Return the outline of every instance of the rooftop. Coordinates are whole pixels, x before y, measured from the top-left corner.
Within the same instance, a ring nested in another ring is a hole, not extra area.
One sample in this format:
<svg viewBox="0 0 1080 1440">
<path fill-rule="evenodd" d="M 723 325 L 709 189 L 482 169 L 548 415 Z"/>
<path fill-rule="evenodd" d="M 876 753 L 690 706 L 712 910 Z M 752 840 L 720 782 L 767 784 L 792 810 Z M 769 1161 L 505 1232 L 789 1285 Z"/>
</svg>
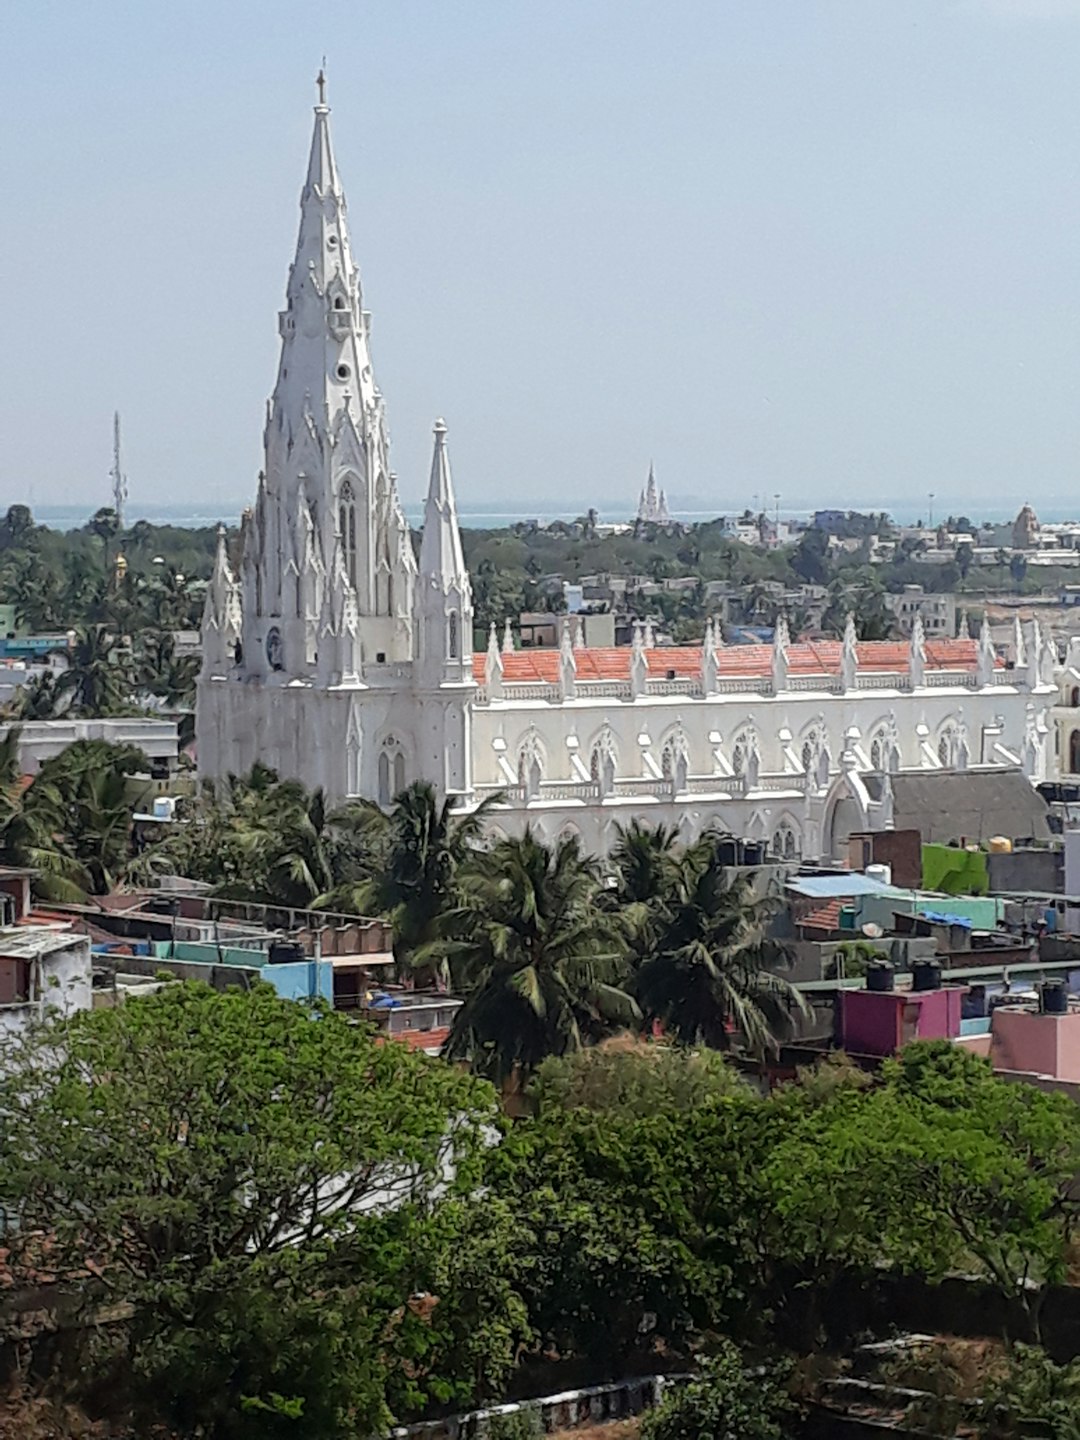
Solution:
<svg viewBox="0 0 1080 1440">
<path fill-rule="evenodd" d="M 558 684 L 560 672 L 560 652 L 554 648 L 508 652 L 501 655 L 504 682 Z M 840 672 L 844 645 L 838 640 L 792 642 L 787 648 L 787 674 L 834 676 Z M 582 680 L 629 680 L 632 648 L 624 646 L 608 648 L 583 648 L 573 650 L 577 677 Z M 721 647 L 716 653 L 718 675 L 750 678 L 772 674 L 773 647 L 764 643 Z M 926 640 L 926 671 L 974 671 L 977 665 L 977 642 L 970 638 Z M 894 673 L 908 668 L 911 647 L 907 641 L 872 641 L 857 644 L 858 669 L 863 672 Z M 663 675 L 673 671 L 675 677 L 697 678 L 702 670 L 702 646 L 654 647 L 645 651 L 650 673 Z M 487 655 L 480 652 L 473 657 L 474 674 L 484 675 Z"/>
</svg>

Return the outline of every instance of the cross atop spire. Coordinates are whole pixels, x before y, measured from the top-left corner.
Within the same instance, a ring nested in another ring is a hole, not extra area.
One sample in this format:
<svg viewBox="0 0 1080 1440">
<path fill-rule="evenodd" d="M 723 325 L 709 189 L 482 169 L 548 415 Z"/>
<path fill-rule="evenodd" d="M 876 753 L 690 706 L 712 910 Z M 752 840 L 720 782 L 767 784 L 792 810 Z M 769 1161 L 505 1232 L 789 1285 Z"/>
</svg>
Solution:
<svg viewBox="0 0 1080 1440">
<path fill-rule="evenodd" d="M 319 97 L 319 107 L 322 108 L 326 106 L 326 78 L 325 74 L 326 58 L 324 55 L 322 62 L 316 81 L 316 85 Z"/>
</svg>

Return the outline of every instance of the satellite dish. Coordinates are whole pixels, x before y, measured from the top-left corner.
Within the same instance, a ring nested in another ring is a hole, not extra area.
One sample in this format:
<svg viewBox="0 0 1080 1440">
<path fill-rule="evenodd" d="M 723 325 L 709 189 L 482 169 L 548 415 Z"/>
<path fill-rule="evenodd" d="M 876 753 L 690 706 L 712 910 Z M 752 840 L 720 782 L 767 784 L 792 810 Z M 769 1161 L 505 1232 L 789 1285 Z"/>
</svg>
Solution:
<svg viewBox="0 0 1080 1440">
<path fill-rule="evenodd" d="M 883 927 L 879 924 L 873 921 L 864 923 L 861 927 L 861 933 L 868 938 L 873 939 L 880 939 L 885 934 Z"/>
</svg>

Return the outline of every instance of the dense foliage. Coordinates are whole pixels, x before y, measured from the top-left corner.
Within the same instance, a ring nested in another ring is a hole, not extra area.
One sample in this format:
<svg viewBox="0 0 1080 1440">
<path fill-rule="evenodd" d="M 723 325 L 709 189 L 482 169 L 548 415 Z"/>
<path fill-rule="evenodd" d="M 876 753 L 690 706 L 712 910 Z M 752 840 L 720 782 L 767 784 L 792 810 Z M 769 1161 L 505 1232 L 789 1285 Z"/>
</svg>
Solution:
<svg viewBox="0 0 1080 1440">
<path fill-rule="evenodd" d="M 668 1389 L 657 1406 L 645 1418 L 641 1430 L 642 1440 L 758 1440 L 783 1440 L 795 1408 L 779 1377 L 768 1374 L 748 1374 L 741 1351 L 728 1340 L 722 1340 L 714 1353 L 702 1358 L 698 1372 L 687 1383 Z"/>
<path fill-rule="evenodd" d="M 499 1386 L 511 1363 L 524 1309 L 486 1257 L 503 1243 L 499 1218 L 473 1197 L 484 1152 L 496 1134 L 494 1094 L 457 1071 L 395 1046 L 382 1046 L 339 1015 L 281 1001 L 269 986 L 221 994 L 192 983 L 119 1008 L 83 1014 L 32 1035 L 16 1049 L 0 1082 L 0 1205 L 20 1217 L 8 1260 L 17 1275 L 48 1267 L 64 1284 L 80 1286 L 94 1310 L 121 1303 L 134 1311 L 131 1323 L 101 1340 L 88 1359 L 137 1411 L 219 1436 L 294 1434 L 297 1418 L 306 1436 L 374 1432 L 389 1414 Z"/>
<path fill-rule="evenodd" d="M 700 1377 L 648 1423 L 657 1437 L 736 1429 L 769 1437 L 785 1417 L 780 1393 L 762 1380 L 756 1402 L 743 1383 L 737 1352 L 716 1338 L 812 1354 L 844 1318 L 829 1301 L 838 1278 L 873 1284 L 882 1267 L 934 1279 L 949 1270 L 980 1270 L 1012 1293 L 1039 1292 L 1060 1273 L 1077 1220 L 1070 1190 L 1080 1157 L 1080 1114 L 1070 1100 L 995 1080 L 985 1062 L 939 1042 L 912 1046 L 876 1079 L 839 1062 L 765 1098 L 726 1072 L 726 1060 L 627 1044 L 547 1063 L 536 1083 L 536 1114 L 507 1128 L 497 1119 L 495 1091 L 453 1067 L 377 1040 L 337 1014 L 280 1000 L 266 987 L 216 993 L 201 985 L 175 986 L 148 998 L 51 1024 L 15 1050 L 0 1084 L 0 1206 L 19 1221 L 5 1239 L 14 1283 L 38 1281 L 44 1268 L 98 1321 L 62 1354 L 56 1384 L 78 1393 L 90 1408 L 218 1437 L 294 1435 L 339 1440 L 444 1404 L 461 1408 L 502 1394 L 516 1365 L 572 1359 L 596 1380 L 635 1364 L 685 1369 L 695 1351 L 715 1356 Z M 1039 1415 L 1053 1374 L 1033 1358 L 1016 1377 L 1008 1402 L 1020 1416 Z"/>
<path fill-rule="evenodd" d="M 77 741 L 44 762 L 29 784 L 22 783 L 18 771 L 19 727 L 11 727 L 0 741 L 0 863 L 35 868 L 34 889 L 41 898 L 63 901 L 80 901 L 88 894 L 108 894 L 136 865 L 132 802 L 138 790 L 131 777 L 148 771 L 149 761 L 137 748 L 98 741 Z"/>
</svg>

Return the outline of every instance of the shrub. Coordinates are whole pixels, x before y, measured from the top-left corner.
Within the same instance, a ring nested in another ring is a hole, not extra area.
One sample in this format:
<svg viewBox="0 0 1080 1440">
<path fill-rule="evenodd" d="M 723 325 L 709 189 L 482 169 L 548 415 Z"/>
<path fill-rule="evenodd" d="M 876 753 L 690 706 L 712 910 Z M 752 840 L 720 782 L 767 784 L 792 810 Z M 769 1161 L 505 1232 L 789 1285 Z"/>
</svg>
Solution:
<svg viewBox="0 0 1080 1440">
<path fill-rule="evenodd" d="M 775 1373 L 747 1373 L 739 1349 L 727 1339 L 721 1341 L 717 1352 L 701 1361 L 697 1375 L 679 1389 L 672 1389 L 644 1419 L 641 1440 L 783 1440 L 795 1407 Z"/>
</svg>

